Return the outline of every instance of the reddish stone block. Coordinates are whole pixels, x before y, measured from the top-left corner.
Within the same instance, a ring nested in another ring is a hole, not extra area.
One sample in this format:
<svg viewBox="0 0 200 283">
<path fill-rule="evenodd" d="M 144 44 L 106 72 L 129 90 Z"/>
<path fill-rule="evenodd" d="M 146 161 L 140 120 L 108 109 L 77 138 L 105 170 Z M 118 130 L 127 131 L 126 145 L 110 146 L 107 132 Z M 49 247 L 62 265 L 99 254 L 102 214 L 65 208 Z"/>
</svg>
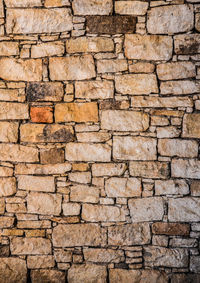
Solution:
<svg viewBox="0 0 200 283">
<path fill-rule="evenodd" d="M 31 119 L 32 122 L 39 123 L 52 123 L 53 121 L 53 111 L 52 107 L 31 107 L 30 113 Z"/>
</svg>

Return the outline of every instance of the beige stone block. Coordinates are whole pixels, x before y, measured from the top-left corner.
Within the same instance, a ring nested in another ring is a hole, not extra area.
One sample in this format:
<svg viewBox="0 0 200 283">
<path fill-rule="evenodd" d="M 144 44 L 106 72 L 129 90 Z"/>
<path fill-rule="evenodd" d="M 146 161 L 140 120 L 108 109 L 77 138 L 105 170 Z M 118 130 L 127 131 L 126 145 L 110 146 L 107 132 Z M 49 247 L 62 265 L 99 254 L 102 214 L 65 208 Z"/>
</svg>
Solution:
<svg viewBox="0 0 200 283">
<path fill-rule="evenodd" d="M 112 0 L 76 0 L 72 2 L 72 7 L 75 15 L 108 15 L 112 13 L 113 8 L 113 4 Z"/>
<path fill-rule="evenodd" d="M 105 190 L 107 197 L 115 197 L 113 198 L 120 197 L 138 197 L 141 195 L 142 185 L 141 187 L 141 182 L 139 179 L 133 178 L 121 178 L 114 177 L 107 179 L 105 182 Z"/>
<path fill-rule="evenodd" d="M 63 215 L 66 216 L 70 216 L 79 215 L 80 213 L 80 208 L 81 208 L 80 204 L 74 203 L 63 203 L 62 207 L 63 211 Z"/>
<path fill-rule="evenodd" d="M 29 269 L 44 268 L 53 268 L 55 265 L 55 261 L 53 256 L 51 255 L 38 255 L 36 256 L 28 256 L 27 259 L 27 266 Z"/>
<path fill-rule="evenodd" d="M 64 53 L 64 44 L 61 42 L 50 42 L 48 43 L 41 43 L 37 45 L 33 45 L 31 49 L 31 57 L 33 58 L 37 58 L 53 56 L 62 56 Z"/>
<path fill-rule="evenodd" d="M 38 255 L 42 254 L 46 255 L 47 254 L 51 254 L 51 243 L 49 239 L 39 238 L 30 238 L 14 237 L 11 241 L 11 245 L 10 247 L 12 256 L 13 255 Z"/>
<path fill-rule="evenodd" d="M 18 125 L 20 125 L 16 122 L 10 122 L 4 121 L 6 122 L 0 122 L 0 141 L 3 142 L 17 142 L 18 138 Z"/>
<path fill-rule="evenodd" d="M 179 81 L 173 81 L 161 82 L 160 88 L 161 92 L 161 94 L 166 95 L 172 94 L 173 95 L 184 95 L 188 94 L 199 93 L 200 89 L 200 85 L 199 81 L 181 80 Z"/>
<path fill-rule="evenodd" d="M 1 283 L 12 283 L 16 282 L 25 283 L 27 282 L 27 272 L 26 261 L 22 259 L 14 257 L 12 257 L 6 258 L 8 257 L 3 257 L 2 259 L 1 257 L 0 272 L 0 279 Z"/>
<path fill-rule="evenodd" d="M 181 180 L 177 179 L 178 180 L 174 179 L 176 180 L 165 180 L 167 181 L 157 180 L 155 182 L 155 195 L 167 195 L 188 194 L 189 192 L 189 187 L 185 180 Z"/>
<path fill-rule="evenodd" d="M 83 250 L 85 260 L 88 262 L 103 263 L 118 263 L 124 260 L 124 255 L 123 251 L 110 249 L 95 248 L 97 249 L 92 248 L 88 248 Z"/>
<path fill-rule="evenodd" d="M 0 216 L 0 228 L 9 228 L 13 227 L 14 223 L 14 217 Z"/>
<path fill-rule="evenodd" d="M 157 70 L 158 78 L 161 80 L 171 80 L 178 79 L 191 78 L 196 76 L 196 72 L 195 65 L 191 62 L 171 62 L 169 63 L 161 64 L 157 65 Z"/>
<path fill-rule="evenodd" d="M 111 135 L 110 133 L 100 132 L 91 132 L 87 133 L 78 133 L 76 134 L 77 140 L 78 142 L 82 142 L 97 143 L 105 142 L 111 139 Z"/>
<path fill-rule="evenodd" d="M 150 63 L 140 62 L 136 63 L 135 63 L 131 65 L 129 65 L 129 69 L 130 73 L 153 73 L 155 68 L 154 64 Z"/>
<path fill-rule="evenodd" d="M 120 176 L 125 172 L 126 168 L 126 164 L 122 163 L 94 163 L 96 164 L 92 164 L 92 175 L 96 177 L 109 176 Z"/>
<path fill-rule="evenodd" d="M 200 161 L 195 159 L 187 159 L 189 160 L 181 159 L 173 159 L 171 165 L 171 171 L 172 177 L 179 177 L 184 178 L 199 179 L 200 177 Z"/>
<path fill-rule="evenodd" d="M 70 4 L 69 0 L 45 0 L 44 5 L 46 7 L 59 7 L 66 6 L 66 5 L 70 6 Z"/>
<path fill-rule="evenodd" d="M 5 0 L 5 3 L 6 7 L 12 8 L 21 7 L 27 7 L 42 6 L 41 0 Z"/>
<path fill-rule="evenodd" d="M 22 190 L 33 191 L 50 192 L 54 192 L 55 190 L 55 184 L 54 177 L 50 177 L 34 176 L 26 176 L 22 175 L 24 176 L 20 176 L 17 178 L 18 182 L 18 188 Z"/>
<path fill-rule="evenodd" d="M 89 172 L 71 172 L 70 174 L 69 172 L 68 179 L 73 182 L 82 183 L 86 184 L 91 182 L 91 173 Z"/>
<path fill-rule="evenodd" d="M 13 177 L 6 178 L 2 177 L 0 179 L 0 197 L 5 197 L 14 195 L 16 192 L 16 179 Z"/>
<path fill-rule="evenodd" d="M 97 63 L 97 72 L 100 73 L 113 73 L 127 71 L 128 69 L 127 60 L 123 59 L 107 59 L 103 60 L 98 60 Z"/>
<path fill-rule="evenodd" d="M 116 1 L 115 4 L 115 12 L 116 14 L 127 15 L 133 15 L 137 16 L 141 15 L 145 15 L 147 11 L 148 7 L 148 2 L 143 1 Z"/>
<path fill-rule="evenodd" d="M 74 185 L 70 187 L 70 201 L 75 202 L 81 202 L 86 203 L 84 202 L 93 203 L 98 203 L 99 199 L 99 189 L 93 186 L 81 185 Z"/>
<path fill-rule="evenodd" d="M 0 215 L 5 213 L 5 202 L 4 198 L 0 198 Z"/>
<path fill-rule="evenodd" d="M 17 42 L 11 42 L 7 41 L 3 42 L 4 41 L 0 42 L 0 56 L 10 56 L 19 55 L 19 46 Z"/>
<path fill-rule="evenodd" d="M 200 121 L 200 114 L 198 113 L 195 113 L 191 114 L 185 114 L 183 120 L 183 129 L 182 136 L 184 137 L 195 138 L 199 138 L 200 136 L 200 129 L 199 125 Z"/>
<path fill-rule="evenodd" d="M 24 174 L 31 175 L 59 175 L 64 174 L 69 171 L 71 170 L 71 164 L 67 163 L 64 163 L 60 164 L 43 165 L 39 164 L 17 164 L 15 168 L 15 174 L 18 175 L 26 175 Z"/>
<path fill-rule="evenodd" d="M 0 119 L 5 120 L 11 120 L 24 119 L 28 119 L 29 117 L 28 109 L 28 105 L 20 103 L 1 102 L 0 102 Z"/>
</svg>

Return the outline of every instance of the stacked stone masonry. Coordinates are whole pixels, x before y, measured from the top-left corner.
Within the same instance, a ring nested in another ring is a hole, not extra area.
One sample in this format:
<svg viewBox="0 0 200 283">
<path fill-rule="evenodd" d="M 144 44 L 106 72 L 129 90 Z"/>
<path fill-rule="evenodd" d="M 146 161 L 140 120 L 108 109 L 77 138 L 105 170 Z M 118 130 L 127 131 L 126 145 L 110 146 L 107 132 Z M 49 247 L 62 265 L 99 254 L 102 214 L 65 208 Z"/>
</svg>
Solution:
<svg viewBox="0 0 200 283">
<path fill-rule="evenodd" d="M 0 0 L 0 283 L 107 283 L 175 283 L 200 282 L 200 158 L 199 151 L 200 123 L 200 0 Z"/>
</svg>

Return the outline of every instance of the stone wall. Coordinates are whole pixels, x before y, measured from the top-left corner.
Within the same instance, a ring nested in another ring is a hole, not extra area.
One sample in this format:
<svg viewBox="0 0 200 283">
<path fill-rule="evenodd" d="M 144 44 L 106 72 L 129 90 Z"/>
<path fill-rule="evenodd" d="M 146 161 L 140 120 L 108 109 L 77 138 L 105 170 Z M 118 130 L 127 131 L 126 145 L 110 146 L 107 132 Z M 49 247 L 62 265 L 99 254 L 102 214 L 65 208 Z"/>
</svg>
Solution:
<svg viewBox="0 0 200 283">
<path fill-rule="evenodd" d="M 170 283 L 200 282 L 200 252 L 199 247 L 200 225 L 200 164 L 199 155 L 200 121 L 200 0 L 137 1 L 105 0 L 0 0 L 0 283 L 7 283 L 81 283 L 139 283 Z"/>
</svg>

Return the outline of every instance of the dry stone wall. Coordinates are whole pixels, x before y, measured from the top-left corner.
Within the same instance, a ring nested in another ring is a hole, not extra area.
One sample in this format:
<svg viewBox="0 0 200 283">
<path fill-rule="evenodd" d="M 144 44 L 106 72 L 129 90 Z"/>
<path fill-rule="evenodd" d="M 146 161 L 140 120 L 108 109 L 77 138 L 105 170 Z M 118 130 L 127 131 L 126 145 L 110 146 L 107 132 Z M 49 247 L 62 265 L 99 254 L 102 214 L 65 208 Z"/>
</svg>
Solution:
<svg viewBox="0 0 200 283">
<path fill-rule="evenodd" d="M 199 158 L 200 116 L 200 0 L 123 1 L 117 0 L 0 0 L 0 283 L 7 283 L 80 283 L 118 283 L 170 283 L 200 282 L 200 252 L 199 248 L 200 226 L 200 162 Z"/>
</svg>

